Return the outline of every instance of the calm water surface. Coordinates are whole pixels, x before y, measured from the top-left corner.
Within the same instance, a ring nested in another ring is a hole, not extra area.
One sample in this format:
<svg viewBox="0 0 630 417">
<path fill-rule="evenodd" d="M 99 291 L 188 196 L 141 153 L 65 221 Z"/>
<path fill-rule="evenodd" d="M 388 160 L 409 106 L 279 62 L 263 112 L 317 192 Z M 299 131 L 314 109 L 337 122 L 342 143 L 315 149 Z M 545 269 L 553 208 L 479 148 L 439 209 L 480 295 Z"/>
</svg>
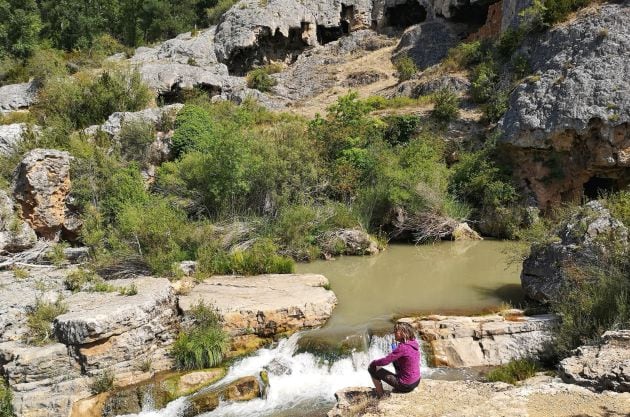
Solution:
<svg viewBox="0 0 630 417">
<path fill-rule="evenodd" d="M 475 241 L 471 242 L 441 242 L 431 245 L 389 245 L 383 253 L 369 257 L 343 257 L 330 261 L 318 261 L 297 266 L 297 273 L 321 273 L 328 278 L 339 302 L 326 326 L 329 329 L 351 329 L 390 320 L 393 315 L 416 313 L 471 313 L 506 302 L 518 305 L 523 299 L 520 283 L 520 265 L 508 265 L 507 243 L 499 241 Z"/>
</svg>

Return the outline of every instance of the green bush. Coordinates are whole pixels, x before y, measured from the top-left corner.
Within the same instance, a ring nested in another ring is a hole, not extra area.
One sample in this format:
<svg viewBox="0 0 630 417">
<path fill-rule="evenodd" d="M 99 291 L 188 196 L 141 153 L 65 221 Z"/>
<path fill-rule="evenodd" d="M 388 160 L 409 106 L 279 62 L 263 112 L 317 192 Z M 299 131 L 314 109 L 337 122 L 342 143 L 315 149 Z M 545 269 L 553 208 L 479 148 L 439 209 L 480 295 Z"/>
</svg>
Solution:
<svg viewBox="0 0 630 417">
<path fill-rule="evenodd" d="M 485 103 L 493 96 L 498 78 L 497 70 L 493 61 L 485 61 L 476 66 L 473 70 L 471 81 L 471 95 L 474 101 L 478 103 Z"/>
<path fill-rule="evenodd" d="M 175 360 L 176 367 L 180 369 L 202 369 L 216 366 L 222 362 L 223 356 L 227 350 L 229 345 L 229 338 L 226 332 L 221 329 L 220 324 L 219 315 L 213 307 L 204 305 L 202 301 L 191 309 L 191 315 L 195 322 L 191 329 L 180 332 L 171 350 L 171 353 Z"/>
<path fill-rule="evenodd" d="M 115 376 L 113 370 L 107 369 L 93 378 L 89 386 L 91 393 L 95 395 L 112 390 L 114 386 L 114 382 Z"/>
<path fill-rule="evenodd" d="M 292 259 L 278 255 L 278 247 L 268 238 L 259 239 L 246 249 L 238 249 L 229 254 L 214 242 L 209 243 L 200 247 L 197 252 L 197 259 L 199 263 L 199 272 L 202 274 L 214 275 L 227 274 L 250 275 L 277 273 L 294 273 L 294 263 Z"/>
<path fill-rule="evenodd" d="M 620 192 L 612 194 L 608 196 L 604 199 L 604 204 L 610 211 L 613 217 L 623 222 L 626 227 L 630 227 L 630 191 L 620 191 Z"/>
<path fill-rule="evenodd" d="M 447 69 L 452 71 L 464 69 L 479 63 L 482 59 L 484 54 L 481 41 L 474 41 L 472 42 L 463 42 L 457 45 L 456 47 L 449 49 L 447 57 L 442 64 Z"/>
<path fill-rule="evenodd" d="M 156 138 L 156 133 L 152 123 L 138 121 L 136 122 L 123 123 L 119 135 L 119 140 L 122 156 L 128 161 L 135 161 L 143 166 L 147 166 L 149 158 L 149 146 Z"/>
<path fill-rule="evenodd" d="M 175 122 L 175 131 L 172 140 L 172 149 L 174 157 L 178 157 L 189 151 L 197 149 L 197 144 L 201 139 L 202 136 L 207 134 L 212 131 L 213 125 L 212 118 L 207 110 L 199 106 L 191 105 L 185 105 L 177 115 Z"/>
<path fill-rule="evenodd" d="M 81 72 L 72 77 L 50 79 L 39 93 L 39 101 L 34 107 L 41 123 L 45 123 L 50 119 L 62 119 L 71 122 L 74 128 L 82 128 L 95 124 L 104 122 L 112 113 L 126 111 L 137 111 L 146 107 L 152 95 L 147 86 L 143 83 L 139 72 L 122 69 L 105 70 L 99 77 L 90 72 Z"/>
<path fill-rule="evenodd" d="M 523 40 L 524 36 L 524 30 L 519 28 L 515 29 L 511 28 L 501 34 L 496 46 L 498 53 L 505 59 L 509 59 L 516 50 L 521 44 Z"/>
<path fill-rule="evenodd" d="M 33 345 L 40 346 L 51 342 L 55 339 L 52 333 L 52 321 L 58 316 L 68 311 L 67 305 L 60 296 L 54 303 L 38 299 L 35 305 L 31 307 L 27 315 L 27 325 L 31 331 L 25 337 L 25 342 Z"/>
<path fill-rule="evenodd" d="M 4 380 L 0 378 L 0 417 L 13 417 L 15 416 L 12 404 L 12 393 L 10 389 Z"/>
<path fill-rule="evenodd" d="M 384 121 L 388 126 L 384 133 L 384 140 L 392 146 L 403 145 L 409 142 L 418 132 L 420 125 L 420 118 L 415 115 L 392 115 L 384 118 Z"/>
<path fill-rule="evenodd" d="M 572 284 L 566 287 L 558 298 L 552 301 L 552 310 L 562 318 L 554 339 L 554 344 L 557 355 L 561 358 L 568 356 L 572 350 L 581 345 L 597 343 L 605 331 L 620 328 L 626 328 L 630 323 L 630 262 L 625 259 L 607 262 L 603 264 L 577 267 L 566 269 Z M 608 242 L 609 246 L 615 246 L 615 242 Z"/>
<path fill-rule="evenodd" d="M 222 15 L 232 7 L 238 0 L 218 0 L 215 6 L 206 9 L 207 19 L 210 25 L 218 24 Z"/>
<path fill-rule="evenodd" d="M 511 384 L 516 384 L 516 382 L 524 380 L 533 376 L 539 371 L 539 366 L 533 361 L 525 359 L 511 360 L 508 364 L 499 366 L 488 373 L 486 376 L 487 382 L 505 382 Z"/>
<path fill-rule="evenodd" d="M 488 99 L 486 103 L 482 105 L 483 114 L 485 119 L 490 122 L 497 122 L 503 115 L 508 109 L 508 92 L 503 90 L 495 90 Z"/>
<path fill-rule="evenodd" d="M 418 69 L 414 61 L 408 56 L 402 56 L 394 61 L 394 66 L 396 69 L 400 81 L 410 80 L 418 71 Z"/>
<path fill-rule="evenodd" d="M 246 78 L 247 85 L 249 88 L 256 89 L 262 92 L 268 92 L 271 88 L 277 84 L 276 80 L 270 76 L 270 71 L 266 68 L 257 68 L 248 72 Z"/>
<path fill-rule="evenodd" d="M 459 114 L 459 98 L 454 91 L 447 89 L 442 89 L 433 94 L 434 108 L 432 112 L 432 116 L 441 122 L 447 123 L 457 118 Z"/>
</svg>

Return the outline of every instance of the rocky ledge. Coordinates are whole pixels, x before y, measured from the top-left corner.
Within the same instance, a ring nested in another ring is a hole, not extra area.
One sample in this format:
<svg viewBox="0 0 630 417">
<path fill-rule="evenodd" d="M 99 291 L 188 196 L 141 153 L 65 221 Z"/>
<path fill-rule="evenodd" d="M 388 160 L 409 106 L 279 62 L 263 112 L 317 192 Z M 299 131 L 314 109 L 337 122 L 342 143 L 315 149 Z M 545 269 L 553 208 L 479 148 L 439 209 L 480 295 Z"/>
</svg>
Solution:
<svg viewBox="0 0 630 417">
<path fill-rule="evenodd" d="M 348 388 L 336 393 L 337 405 L 328 413 L 328 417 L 341 417 L 361 415 L 367 417 L 401 416 L 414 417 L 475 417 L 479 416 L 490 417 L 510 416 L 519 417 L 533 417 L 608 416 L 626 416 L 630 406 L 630 394 L 607 392 L 603 394 L 596 394 L 583 387 L 562 383 L 559 379 L 546 376 L 537 376 L 524 381 L 521 385 L 514 386 L 504 383 L 487 383 L 467 381 L 451 381 L 423 380 L 417 389 L 408 394 L 392 394 L 388 397 L 378 401 L 370 388 Z"/>
<path fill-rule="evenodd" d="M 552 335 L 551 331 L 557 320 L 554 315 L 524 316 L 521 310 L 507 310 L 502 313 L 475 317 L 457 316 L 441 316 L 435 315 L 418 318 L 400 319 L 411 324 L 418 332 L 421 338 L 430 343 L 433 365 L 438 366 L 461 367 L 490 366 L 503 364 L 515 359 L 530 357 L 536 355 L 544 350 Z"/>
<path fill-rule="evenodd" d="M 328 281 L 324 276 L 315 274 L 289 275 L 270 274 L 251 277 L 217 276 L 208 279 L 193 288 L 189 294 L 179 298 L 179 306 L 186 313 L 201 301 L 216 307 L 224 322 L 224 328 L 235 336 L 251 333 L 261 336 L 272 336 L 279 333 L 295 331 L 305 327 L 315 327 L 325 323 L 337 303 L 337 299 L 333 292 L 327 289 Z"/>
<path fill-rule="evenodd" d="M 178 298 L 172 285 L 166 278 L 146 277 L 106 281 L 114 288 L 135 288 L 124 295 L 114 292 L 71 292 L 65 289 L 64 280 L 70 269 L 48 268 L 26 271 L 27 277 L 20 277 L 8 270 L 0 273 L 0 376 L 7 380 L 13 393 L 13 406 L 18 417 L 68 416 L 78 401 L 90 398 L 93 384 L 107 372 L 114 376 L 114 386 L 120 388 L 148 380 L 157 372 L 173 368 L 169 351 L 186 317 L 178 308 Z M 227 276 L 211 278 L 200 284 L 179 300 L 179 305 L 185 313 L 200 299 L 215 305 L 224 319 L 226 329 L 236 336 L 254 332 L 258 335 L 265 336 L 323 324 L 329 317 L 336 303 L 335 295 L 325 287 L 328 282 L 322 275 L 267 275 L 250 277 Z M 52 325 L 50 344 L 35 346 L 25 343 L 29 337 L 28 316 L 39 300 L 53 302 L 61 297 L 68 311 L 56 317 Z M 80 407 L 103 400 L 93 397 Z"/>
<path fill-rule="evenodd" d="M 560 364 L 559 369 L 562 379 L 567 382 L 576 384 L 600 391 L 607 390 L 622 392 L 630 392 L 630 330 L 608 331 L 603 336 L 603 344 L 599 346 L 583 346 L 577 349 L 572 356 L 563 360 Z"/>
</svg>

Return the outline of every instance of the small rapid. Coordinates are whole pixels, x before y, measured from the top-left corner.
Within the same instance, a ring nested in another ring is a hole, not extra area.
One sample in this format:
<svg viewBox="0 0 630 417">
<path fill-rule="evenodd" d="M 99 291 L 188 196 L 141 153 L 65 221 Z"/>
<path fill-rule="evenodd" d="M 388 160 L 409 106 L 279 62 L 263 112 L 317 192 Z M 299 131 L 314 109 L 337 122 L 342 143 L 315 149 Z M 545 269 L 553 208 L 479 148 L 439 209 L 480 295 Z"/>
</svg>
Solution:
<svg viewBox="0 0 630 417">
<path fill-rule="evenodd" d="M 267 416 L 271 417 L 290 416 L 325 415 L 325 410 L 331 408 L 334 402 L 334 393 L 343 388 L 353 386 L 372 386 L 371 380 L 367 371 L 367 366 L 371 360 L 384 356 L 390 352 L 392 336 L 372 336 L 366 351 L 354 351 L 335 360 L 323 358 L 310 352 L 299 352 L 298 341 L 305 333 L 301 332 L 279 342 L 273 347 L 261 349 L 251 356 L 239 360 L 230 367 L 225 378 L 216 384 L 226 384 L 244 376 L 257 375 L 264 370 L 268 372 L 269 386 L 265 398 L 260 398 L 245 402 L 221 403 L 217 409 L 200 416 L 217 417 Z M 178 417 L 187 406 L 187 398 L 180 398 L 161 410 L 151 410 L 149 403 L 141 413 L 128 415 L 126 417 Z M 432 372 L 424 362 L 423 355 L 422 374 L 424 378 Z"/>
</svg>

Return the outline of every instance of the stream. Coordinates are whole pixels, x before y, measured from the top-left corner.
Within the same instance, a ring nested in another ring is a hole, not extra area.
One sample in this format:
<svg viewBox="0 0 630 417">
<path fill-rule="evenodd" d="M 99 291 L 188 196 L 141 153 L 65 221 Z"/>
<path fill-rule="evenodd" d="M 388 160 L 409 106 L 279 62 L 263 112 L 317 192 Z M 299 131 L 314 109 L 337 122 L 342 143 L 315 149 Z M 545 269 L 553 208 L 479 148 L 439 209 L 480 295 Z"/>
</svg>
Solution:
<svg viewBox="0 0 630 417">
<path fill-rule="evenodd" d="M 321 261 L 298 265 L 297 273 L 321 273 L 328 278 L 339 302 L 325 327 L 297 333 L 234 363 L 223 380 L 217 384 L 224 384 L 244 376 L 257 375 L 264 369 L 268 371 L 270 387 L 265 398 L 239 403 L 221 403 L 217 409 L 200 416 L 217 417 L 256 416 L 278 417 L 301 416 L 307 417 L 324 416 L 334 403 L 334 392 L 349 386 L 371 386 L 371 381 L 366 369 L 371 360 L 384 356 L 390 351 L 392 317 L 416 313 L 470 314 L 494 307 L 506 302 L 517 305 L 523 298 L 520 288 L 520 266 L 507 266 L 506 242 L 495 241 L 439 242 L 433 245 L 391 245 L 381 254 L 370 257 L 344 257 L 331 261 Z M 178 417 L 186 405 L 186 398 L 180 398 L 161 410 L 152 410 L 148 403 L 143 412 L 127 417 Z M 475 377 L 469 370 L 432 369 L 426 365 L 423 354 L 422 378 L 466 379 Z"/>
</svg>

